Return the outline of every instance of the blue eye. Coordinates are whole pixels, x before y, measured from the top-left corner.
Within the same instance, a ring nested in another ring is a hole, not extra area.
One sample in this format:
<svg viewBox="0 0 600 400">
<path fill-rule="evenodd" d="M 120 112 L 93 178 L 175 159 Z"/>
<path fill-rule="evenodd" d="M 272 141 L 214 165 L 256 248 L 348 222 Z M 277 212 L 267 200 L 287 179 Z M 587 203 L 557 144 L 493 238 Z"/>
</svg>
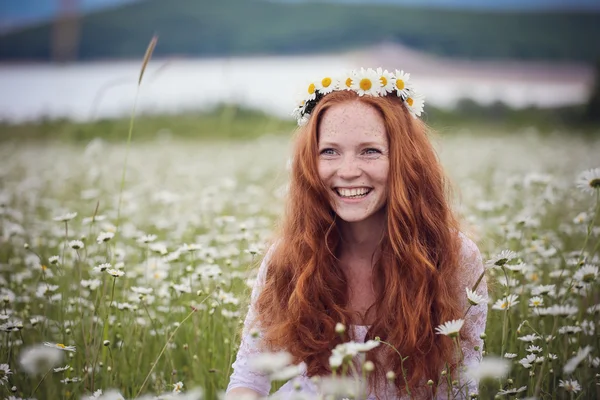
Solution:
<svg viewBox="0 0 600 400">
<path fill-rule="evenodd" d="M 375 148 L 368 148 L 363 151 L 367 154 L 381 154 L 381 151 Z"/>
<path fill-rule="evenodd" d="M 320 151 L 321 156 L 322 155 L 332 155 L 334 154 L 334 150 L 331 148 L 326 148 Z"/>
</svg>

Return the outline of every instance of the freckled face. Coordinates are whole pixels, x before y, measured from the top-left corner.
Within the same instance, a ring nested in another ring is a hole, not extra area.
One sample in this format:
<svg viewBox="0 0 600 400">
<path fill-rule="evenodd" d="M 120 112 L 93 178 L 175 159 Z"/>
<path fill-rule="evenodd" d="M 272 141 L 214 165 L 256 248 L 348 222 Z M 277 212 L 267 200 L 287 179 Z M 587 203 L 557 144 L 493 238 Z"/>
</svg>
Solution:
<svg viewBox="0 0 600 400">
<path fill-rule="evenodd" d="M 352 101 L 333 106 L 324 112 L 319 128 L 318 135 L 319 156 L 318 169 L 320 177 L 330 191 L 331 205 L 338 216 L 346 222 L 357 222 L 367 220 L 381 211 L 387 200 L 387 185 L 389 165 L 389 151 L 386 131 L 383 119 L 377 110 L 373 107 L 357 101 Z"/>
</svg>

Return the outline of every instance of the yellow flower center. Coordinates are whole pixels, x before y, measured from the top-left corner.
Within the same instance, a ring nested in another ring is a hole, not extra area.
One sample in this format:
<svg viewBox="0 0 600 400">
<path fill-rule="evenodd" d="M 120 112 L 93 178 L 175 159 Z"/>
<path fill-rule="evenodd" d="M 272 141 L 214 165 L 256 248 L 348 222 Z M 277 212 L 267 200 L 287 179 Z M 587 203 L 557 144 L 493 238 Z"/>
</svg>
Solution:
<svg viewBox="0 0 600 400">
<path fill-rule="evenodd" d="M 596 189 L 600 188 L 600 179 L 593 179 L 589 182 L 589 186 Z"/>
<path fill-rule="evenodd" d="M 159 279 L 160 277 L 160 275 L 157 271 L 154 275 L 155 280 L 156 279 Z"/>
<path fill-rule="evenodd" d="M 58 345 L 56 346 L 64 349 L 66 346 L 63 344 L 59 343 L 55 344 Z"/>
<path fill-rule="evenodd" d="M 313 83 L 311 83 L 308 88 L 308 93 L 312 95 L 313 93 L 314 95 L 315 89 L 315 84 Z"/>
<path fill-rule="evenodd" d="M 401 90 L 403 90 L 405 88 L 405 84 L 403 80 L 401 79 L 397 79 L 396 82 L 396 87 Z"/>
<path fill-rule="evenodd" d="M 537 273 L 532 273 L 531 277 L 530 278 L 531 281 L 538 281 L 539 279 L 539 277 Z"/>
<path fill-rule="evenodd" d="M 381 76 L 380 79 L 382 86 L 386 86 L 388 82 L 386 77 L 385 76 Z"/>
<path fill-rule="evenodd" d="M 346 87 L 350 88 L 352 85 L 352 80 L 351 78 L 347 78 L 345 82 Z"/>
<path fill-rule="evenodd" d="M 46 266 L 42 264 L 41 267 L 41 269 L 45 271 L 46 269 L 47 271 L 47 266 Z"/>
<path fill-rule="evenodd" d="M 412 107 L 414 103 L 414 100 L 413 99 L 409 97 L 406 101 L 408 105 Z"/>
<path fill-rule="evenodd" d="M 323 79 L 322 82 L 321 81 L 323 87 L 329 87 L 331 85 L 332 81 L 332 79 L 328 77 L 327 77 Z"/>
<path fill-rule="evenodd" d="M 359 85 L 362 90 L 366 91 L 372 88 L 372 84 L 371 80 L 367 78 L 364 78 L 361 80 Z"/>
</svg>

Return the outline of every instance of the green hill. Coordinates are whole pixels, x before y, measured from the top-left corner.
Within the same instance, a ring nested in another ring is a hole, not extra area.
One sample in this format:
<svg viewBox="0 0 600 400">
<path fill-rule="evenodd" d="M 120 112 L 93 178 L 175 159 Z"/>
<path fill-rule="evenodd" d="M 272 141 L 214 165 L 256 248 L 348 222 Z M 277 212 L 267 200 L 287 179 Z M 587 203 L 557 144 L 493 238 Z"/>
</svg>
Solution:
<svg viewBox="0 0 600 400">
<path fill-rule="evenodd" d="M 286 4 L 261 0 L 148 0 L 119 8 L 87 15 L 82 20 L 81 35 L 78 55 L 81 60 L 142 57 L 151 35 L 157 33 L 160 38 L 154 56 L 182 55 L 187 56 L 217 56 L 230 55 L 299 53 L 349 49 L 385 41 L 399 42 L 414 48 L 446 56 L 479 59 L 572 60 L 590 62 L 600 58 L 600 47 L 595 42 L 600 36 L 600 13 L 514 13 L 457 11 L 408 8 L 390 5 L 346 5 L 329 3 L 307 2 Z M 46 24 L 0 36 L 0 60 L 50 60 L 51 25 Z"/>
</svg>

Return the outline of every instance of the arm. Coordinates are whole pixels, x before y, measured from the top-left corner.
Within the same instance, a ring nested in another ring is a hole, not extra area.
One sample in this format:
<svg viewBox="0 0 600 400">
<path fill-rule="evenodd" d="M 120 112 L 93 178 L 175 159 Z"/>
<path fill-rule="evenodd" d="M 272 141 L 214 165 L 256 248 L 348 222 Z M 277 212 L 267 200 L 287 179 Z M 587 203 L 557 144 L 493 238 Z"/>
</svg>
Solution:
<svg viewBox="0 0 600 400">
<path fill-rule="evenodd" d="M 488 296 L 486 279 L 484 274 L 476 289 L 472 289 L 485 271 L 480 252 L 475 243 L 461 233 L 462 246 L 457 289 L 457 296 L 462 299 L 462 307 L 466 315 L 463 317 L 465 321 L 460 336 L 462 352 L 464 357 L 463 361 L 463 365 L 468 368 L 477 367 L 482 357 L 483 340 L 479 337 L 485 331 L 488 307 L 487 306 Z M 467 299 L 466 287 L 476 292 L 480 296 L 485 300 L 477 305 L 471 305 Z M 461 383 L 468 381 L 468 388 L 469 394 L 478 392 L 478 382 L 470 378 L 465 374 L 461 374 Z"/>
<path fill-rule="evenodd" d="M 236 359 L 232 366 L 234 371 L 231 376 L 226 393 L 226 399 L 248 399 L 265 397 L 269 394 L 271 386 L 270 378 L 266 374 L 252 369 L 249 363 L 250 359 L 260 353 L 259 343 L 260 335 L 253 335 L 250 329 L 256 317 L 255 303 L 266 278 L 266 274 L 267 264 L 270 252 L 269 251 L 260 265 L 256 281 L 252 290 L 250 306 L 244 324 L 240 347 L 237 354 Z"/>
</svg>

